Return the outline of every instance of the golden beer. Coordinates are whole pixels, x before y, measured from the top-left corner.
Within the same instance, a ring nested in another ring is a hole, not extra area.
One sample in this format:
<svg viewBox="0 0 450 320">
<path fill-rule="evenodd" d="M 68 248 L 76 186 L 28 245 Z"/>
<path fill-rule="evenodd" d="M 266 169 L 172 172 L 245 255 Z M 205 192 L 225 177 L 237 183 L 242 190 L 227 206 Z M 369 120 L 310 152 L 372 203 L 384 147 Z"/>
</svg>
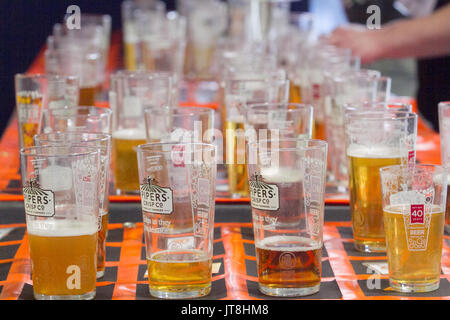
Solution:
<svg viewBox="0 0 450 320">
<path fill-rule="evenodd" d="M 100 213 L 101 213 L 100 224 L 101 228 L 98 232 L 98 237 L 97 260 L 97 276 L 98 278 L 103 276 L 104 274 L 105 268 L 106 246 L 106 241 L 108 230 L 108 212 L 106 211 L 101 210 Z"/>
<path fill-rule="evenodd" d="M 112 161 L 114 169 L 114 178 L 116 190 L 119 190 L 125 192 L 139 192 L 139 182 L 137 158 L 136 147 L 139 145 L 146 143 L 146 138 L 144 130 L 134 129 L 124 129 L 115 132 L 112 136 Z"/>
<path fill-rule="evenodd" d="M 324 120 L 314 119 L 314 123 L 312 133 L 312 138 L 315 139 L 322 140 L 326 140 L 325 127 L 325 125 Z"/>
<path fill-rule="evenodd" d="M 212 260 L 202 251 L 194 250 L 180 250 L 178 251 L 168 250 L 155 253 L 147 260 L 148 271 L 148 275 L 150 290 L 156 292 L 156 295 L 160 296 L 161 292 L 165 292 L 169 295 L 178 293 L 181 295 L 184 293 L 192 292 L 199 295 L 205 295 L 209 293 L 211 289 Z"/>
<path fill-rule="evenodd" d="M 259 284 L 262 292 L 270 295 L 272 291 L 279 289 L 303 289 L 307 292 L 310 288 L 312 293 L 317 292 L 320 285 L 321 275 L 321 270 L 322 250 L 320 245 L 310 239 L 292 236 L 275 236 L 264 239 L 256 247 L 256 254 L 258 269 Z"/>
<path fill-rule="evenodd" d="M 128 70 L 132 71 L 137 69 L 136 63 L 137 65 L 136 58 L 137 44 L 135 43 L 129 43 L 125 42 L 124 48 L 125 64 L 125 68 Z"/>
<path fill-rule="evenodd" d="M 292 80 L 291 79 L 289 91 L 289 99 L 290 103 L 302 103 L 302 90 L 301 85 L 296 83 Z"/>
<path fill-rule="evenodd" d="M 32 278 L 35 295 L 50 298 L 73 298 L 77 297 L 82 298 L 90 295 L 94 295 L 96 287 L 97 235 L 96 225 L 92 223 L 87 223 L 78 221 L 62 220 L 58 222 L 55 221 L 52 230 L 45 230 L 34 228 L 33 224 L 39 225 L 40 221 L 30 223 L 28 229 L 30 250 L 30 254 L 32 265 Z"/>
<path fill-rule="evenodd" d="M 385 236 L 382 212 L 383 213 L 379 170 L 381 167 L 400 164 L 402 159 L 398 155 L 389 156 L 389 152 L 384 152 L 380 149 L 377 155 L 371 156 L 364 152 L 352 152 L 350 149 L 347 154 L 349 159 L 349 178 L 350 200 L 350 207 L 352 218 L 353 232 L 355 248 L 360 251 L 366 252 L 385 251 Z"/>
<path fill-rule="evenodd" d="M 249 189 L 247 171 L 247 167 L 245 163 L 245 148 L 244 123 L 242 122 L 226 121 L 225 126 L 226 161 L 228 176 L 229 191 L 231 195 L 246 197 L 249 195 Z"/>
<path fill-rule="evenodd" d="M 425 213 L 424 223 L 420 224 L 408 224 L 408 219 L 410 219 L 411 206 L 407 204 L 406 208 L 400 205 L 398 206 L 389 206 L 385 208 L 383 214 L 386 231 L 387 251 L 389 265 L 390 283 L 394 289 L 405 292 L 422 292 L 437 289 L 439 285 L 441 266 L 442 244 L 443 239 L 444 219 L 445 214 L 439 206 L 432 206 L 429 213 Z M 418 235 L 422 237 L 418 242 L 417 240 Z M 406 211 L 405 215 L 402 211 Z"/>
</svg>

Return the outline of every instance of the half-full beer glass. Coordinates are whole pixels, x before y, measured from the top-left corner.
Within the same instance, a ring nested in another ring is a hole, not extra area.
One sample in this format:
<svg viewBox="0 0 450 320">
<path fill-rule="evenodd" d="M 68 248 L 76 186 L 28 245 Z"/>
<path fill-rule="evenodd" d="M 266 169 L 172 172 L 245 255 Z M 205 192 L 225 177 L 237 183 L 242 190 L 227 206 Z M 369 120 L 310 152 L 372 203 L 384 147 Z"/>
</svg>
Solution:
<svg viewBox="0 0 450 320">
<path fill-rule="evenodd" d="M 32 270 L 32 276 L 34 295 L 36 299 L 94 299 L 96 288 L 97 256 L 97 238 L 99 226 L 99 193 L 100 152 L 97 148 L 74 146 L 40 146 L 21 149 L 21 168 L 25 209 Z"/>
<path fill-rule="evenodd" d="M 210 293 L 211 285 L 215 197 L 216 168 L 215 145 L 198 143 L 158 143 L 138 146 L 139 179 L 144 228 L 150 294 L 159 298 L 174 299 L 202 297 Z"/>
<path fill-rule="evenodd" d="M 448 170 L 450 169 L 450 102 L 443 102 L 438 105 L 439 111 L 439 125 L 440 129 L 441 151 L 441 161 L 442 165 Z M 450 201 L 449 197 L 450 189 L 450 177 L 449 179 L 447 189 L 446 217 L 445 228 L 446 232 L 450 234 Z"/>
<path fill-rule="evenodd" d="M 250 188 L 251 202 L 258 274 L 259 288 L 262 293 L 273 296 L 301 296 L 308 295 L 318 292 L 320 288 L 323 234 L 324 199 L 327 156 L 327 143 L 319 140 L 286 139 L 272 140 L 248 144 L 248 176 Z"/>
<path fill-rule="evenodd" d="M 391 286 L 395 291 L 406 292 L 427 292 L 439 289 L 441 266 L 441 262 L 445 216 L 447 189 L 447 175 L 443 167 L 432 165 L 417 165 L 411 164 L 386 167 L 380 169 L 383 206 L 383 212 L 389 270 L 389 281 Z"/>
<path fill-rule="evenodd" d="M 108 231 L 109 205 L 110 157 L 111 159 L 111 135 L 104 133 L 86 133 L 66 132 L 64 133 L 52 133 L 35 135 L 34 139 L 36 146 L 52 146 L 65 145 L 86 146 L 100 149 L 100 167 L 99 212 L 99 216 L 100 222 L 98 234 L 97 263 L 97 278 L 103 277 L 105 269 L 106 247 L 106 239 Z"/>
<path fill-rule="evenodd" d="M 413 113 L 397 112 L 389 111 L 354 111 L 345 115 L 346 138 L 346 150 L 349 175 L 350 205 L 352 220 L 354 243 L 356 249 L 363 252 L 379 252 L 385 251 L 385 233 L 383 223 L 379 168 L 392 165 L 415 162 L 415 146 L 417 134 L 417 115 Z"/>
<path fill-rule="evenodd" d="M 112 142 L 113 140 L 112 162 L 114 174 L 114 183 L 115 189 L 117 194 L 135 193 L 139 193 L 138 165 L 137 167 L 136 147 L 147 142 L 146 137 L 144 114 L 144 109 L 153 106 L 161 107 L 166 106 L 171 106 L 172 100 L 172 80 L 168 75 L 142 71 L 137 71 L 133 72 L 117 72 L 111 76 L 111 87 L 109 95 L 110 104 L 114 114 L 113 121 Z"/>
</svg>

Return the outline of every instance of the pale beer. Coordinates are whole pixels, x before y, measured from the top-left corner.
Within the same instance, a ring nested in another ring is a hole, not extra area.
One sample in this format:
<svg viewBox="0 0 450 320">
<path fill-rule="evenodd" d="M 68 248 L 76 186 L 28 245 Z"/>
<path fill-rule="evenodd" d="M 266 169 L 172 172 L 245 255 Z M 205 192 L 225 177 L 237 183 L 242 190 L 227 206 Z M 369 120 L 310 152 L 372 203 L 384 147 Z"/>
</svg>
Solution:
<svg viewBox="0 0 450 320">
<path fill-rule="evenodd" d="M 120 190 L 122 192 L 139 192 L 139 182 L 137 158 L 136 147 L 139 145 L 146 143 L 146 135 L 144 130 L 134 129 L 123 129 L 113 133 L 112 138 L 113 151 L 112 154 L 112 162 L 114 169 L 114 181 L 116 190 Z"/>
<path fill-rule="evenodd" d="M 399 164 L 401 163 L 401 157 L 391 151 L 381 148 L 377 150 L 356 150 L 352 148 L 347 151 L 349 170 L 350 208 L 351 212 L 353 229 L 354 243 L 355 247 L 359 250 L 368 252 L 385 250 L 385 233 L 383 223 L 381 190 L 379 169 L 382 167 Z"/>
<path fill-rule="evenodd" d="M 247 197 L 249 194 L 248 178 L 247 173 L 247 168 L 245 160 L 245 138 L 244 123 L 243 119 L 239 121 L 226 121 L 225 126 L 226 161 L 228 176 L 229 194 L 236 196 Z"/>
<path fill-rule="evenodd" d="M 387 252 L 389 264 L 390 284 L 397 289 L 404 291 L 410 290 L 416 292 L 433 290 L 438 288 L 440 279 L 442 248 L 444 223 L 444 214 L 443 209 L 436 205 L 430 205 L 429 212 L 425 210 L 422 223 L 409 223 L 411 218 L 411 205 L 392 205 L 386 207 L 383 212 L 384 218 L 384 223 L 386 230 Z"/>
</svg>

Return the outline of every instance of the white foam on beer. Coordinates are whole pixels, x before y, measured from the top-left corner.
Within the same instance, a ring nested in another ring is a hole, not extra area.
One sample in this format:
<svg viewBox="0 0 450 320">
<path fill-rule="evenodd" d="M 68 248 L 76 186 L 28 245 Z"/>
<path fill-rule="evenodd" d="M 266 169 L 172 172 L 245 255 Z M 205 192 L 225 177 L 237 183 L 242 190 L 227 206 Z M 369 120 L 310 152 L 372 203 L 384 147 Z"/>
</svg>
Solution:
<svg viewBox="0 0 450 320">
<path fill-rule="evenodd" d="M 146 140 L 146 134 L 144 130 L 137 128 L 132 128 L 128 129 L 123 129 L 115 131 L 112 136 L 113 139 L 126 140 Z"/>
<path fill-rule="evenodd" d="M 407 204 L 401 205 L 403 204 L 396 204 L 394 205 L 390 205 L 384 208 L 383 207 L 383 211 L 391 214 L 397 214 L 402 215 L 405 213 L 409 214 L 411 209 L 411 204 Z M 446 211 L 445 210 L 445 209 L 440 207 L 439 205 L 431 205 L 431 213 L 434 214 L 440 214 Z"/>
<path fill-rule="evenodd" d="M 89 219 L 76 220 L 74 219 L 67 219 L 61 220 L 57 219 L 35 220 L 28 219 L 27 224 L 27 233 L 37 236 L 54 237 L 69 237 L 87 235 L 91 235 L 98 232 L 97 220 L 93 217 Z"/>
<path fill-rule="evenodd" d="M 322 243 L 318 241 L 313 240 L 309 238 L 294 236 L 275 236 L 266 238 L 262 240 L 256 242 L 256 248 L 275 251 L 303 252 L 305 251 L 316 250 L 321 249 Z"/>
<path fill-rule="evenodd" d="M 264 181 L 268 183 L 277 183 L 275 184 L 284 183 L 293 183 L 300 182 L 303 178 L 303 174 L 300 170 L 296 170 L 292 168 L 284 167 L 280 167 L 272 166 L 274 167 L 262 168 L 260 173 Z"/>
<path fill-rule="evenodd" d="M 401 151 L 397 148 L 388 147 L 380 146 L 364 146 L 352 145 L 347 148 L 347 156 L 351 157 L 360 158 L 376 158 L 387 159 L 398 158 L 402 157 Z"/>
</svg>

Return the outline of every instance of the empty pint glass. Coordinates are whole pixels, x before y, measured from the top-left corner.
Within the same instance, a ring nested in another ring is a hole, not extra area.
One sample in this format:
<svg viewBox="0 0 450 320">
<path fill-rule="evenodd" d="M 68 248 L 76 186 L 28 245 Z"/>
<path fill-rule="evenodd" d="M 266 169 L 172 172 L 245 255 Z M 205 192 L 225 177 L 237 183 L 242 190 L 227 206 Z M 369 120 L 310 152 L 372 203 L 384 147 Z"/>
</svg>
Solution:
<svg viewBox="0 0 450 320">
<path fill-rule="evenodd" d="M 411 163 L 415 163 L 415 146 L 417 134 L 417 115 L 413 113 L 382 111 L 357 111 L 345 114 L 346 138 L 346 150 L 349 172 L 350 207 L 353 231 L 354 245 L 357 250 L 364 252 L 374 252 L 385 251 L 385 233 L 383 223 L 379 169 L 386 166 Z"/>
<path fill-rule="evenodd" d="M 78 101 L 79 82 L 77 77 L 68 77 L 37 74 L 16 74 L 15 79 L 16 105 L 18 118 L 19 132 L 19 144 L 20 148 L 33 146 L 33 136 L 39 132 L 42 115 L 44 110 L 51 109 L 66 105 L 76 105 Z"/>
<path fill-rule="evenodd" d="M 282 139 L 289 138 L 311 139 L 313 126 L 313 107 L 309 105 L 280 103 L 267 103 L 263 104 L 254 104 L 246 106 L 246 111 L 245 128 L 247 137 L 249 142 L 253 142 L 261 140 L 270 140 L 278 137 Z"/>
<path fill-rule="evenodd" d="M 40 146 L 21 149 L 21 167 L 24 201 L 31 262 L 31 267 L 34 295 L 36 299 L 94 299 L 96 288 L 97 256 L 97 238 L 99 227 L 99 196 L 100 152 L 98 148 L 74 146 Z"/>
<path fill-rule="evenodd" d="M 43 113 L 40 133 L 72 132 L 108 133 L 111 133 L 112 119 L 112 110 L 108 108 L 91 106 L 79 106 L 75 107 L 67 106 L 63 106 L 63 107 L 45 110 Z"/>
<path fill-rule="evenodd" d="M 324 200 L 327 154 L 327 143 L 319 140 L 281 139 L 248 144 L 248 176 L 250 189 L 252 213 L 256 252 L 259 288 L 262 293 L 273 296 L 301 296 L 308 295 L 318 292 L 320 288 L 323 234 Z"/>
<path fill-rule="evenodd" d="M 439 125 L 440 129 L 441 151 L 441 161 L 442 165 L 447 169 L 447 173 L 449 173 L 450 167 L 450 102 L 443 102 L 439 104 Z M 450 233 L 450 201 L 449 197 L 450 189 L 450 183 L 448 183 L 447 190 L 446 217 L 445 229 L 447 233 Z"/>
<path fill-rule="evenodd" d="M 214 110 L 206 107 L 177 107 L 173 108 L 167 107 L 151 107 L 144 110 L 147 139 L 148 143 L 165 142 L 199 142 L 212 143 L 214 136 Z"/>
<path fill-rule="evenodd" d="M 443 167 L 432 165 L 413 165 L 400 165 L 381 168 L 380 172 L 383 201 L 383 213 L 386 236 L 387 253 L 389 269 L 389 281 L 393 290 L 403 292 L 426 292 L 438 289 L 440 283 L 441 263 L 447 192 L 447 175 Z"/>
<path fill-rule="evenodd" d="M 114 182 L 116 193 L 120 194 L 133 193 L 138 193 L 139 189 L 138 168 L 137 164 L 136 147 L 147 142 L 146 137 L 144 114 L 144 109 L 153 106 L 160 107 L 167 106 L 171 106 L 172 100 L 172 79 L 166 74 L 162 74 L 143 71 L 127 72 L 120 71 L 111 76 L 111 87 L 109 95 L 110 104 L 114 114 L 113 119 L 112 142 L 113 140 L 112 162 L 114 174 Z"/>
<path fill-rule="evenodd" d="M 138 146 L 139 178 L 148 271 L 150 294 L 159 298 L 174 299 L 202 297 L 210 293 L 211 285 L 215 196 L 216 168 L 215 145 L 198 143 L 158 143 Z"/>
<path fill-rule="evenodd" d="M 98 233 L 97 264 L 97 278 L 103 277 L 105 269 L 106 247 L 106 240 L 108 229 L 109 207 L 109 189 L 111 146 L 111 135 L 103 133 L 85 133 L 68 132 L 64 133 L 52 133 L 35 135 L 34 139 L 36 146 L 54 146 L 63 145 L 86 146 L 100 149 L 100 168 L 99 210 L 99 229 Z"/>
</svg>

